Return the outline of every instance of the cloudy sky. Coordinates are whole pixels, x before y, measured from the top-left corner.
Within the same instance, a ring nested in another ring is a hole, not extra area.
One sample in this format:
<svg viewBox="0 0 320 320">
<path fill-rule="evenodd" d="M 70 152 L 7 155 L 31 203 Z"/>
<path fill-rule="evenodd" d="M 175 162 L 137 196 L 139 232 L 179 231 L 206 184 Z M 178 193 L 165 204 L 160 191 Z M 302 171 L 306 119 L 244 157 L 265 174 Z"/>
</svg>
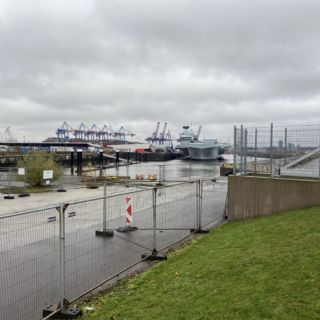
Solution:
<svg viewBox="0 0 320 320">
<path fill-rule="evenodd" d="M 203 135 L 224 140 L 232 137 L 232 126 L 240 123 L 264 125 L 270 123 L 320 123 L 320 1 L 312 0 L 160 0 L 156 1 L 148 0 L 0 0 L 0 138 L 8 125 L 16 138 L 30 140 L 54 136 L 57 129 L 65 120 L 76 129 L 82 121 L 90 127 L 95 122 L 99 127 L 109 123 L 116 129 L 123 125 L 133 131 L 142 139 L 152 133 L 157 121 L 167 121 L 173 136 L 177 137 L 181 127 L 186 124 L 203 125 Z"/>
</svg>

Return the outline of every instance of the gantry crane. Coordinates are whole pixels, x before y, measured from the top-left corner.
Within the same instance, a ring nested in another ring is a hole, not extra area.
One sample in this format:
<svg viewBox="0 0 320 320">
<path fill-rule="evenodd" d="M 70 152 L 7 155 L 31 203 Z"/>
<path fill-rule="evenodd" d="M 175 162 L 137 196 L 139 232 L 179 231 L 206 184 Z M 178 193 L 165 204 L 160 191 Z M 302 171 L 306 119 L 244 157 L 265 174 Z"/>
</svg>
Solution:
<svg viewBox="0 0 320 320">
<path fill-rule="evenodd" d="M 70 133 L 75 131 L 74 130 L 66 121 L 64 121 L 61 127 L 57 129 L 57 131 L 56 133 L 58 138 L 65 141 L 66 139 L 67 141 L 70 137 Z"/>
<path fill-rule="evenodd" d="M 154 132 L 153 132 L 151 137 L 146 138 L 146 141 L 153 143 L 156 143 L 158 139 L 158 134 L 160 126 L 160 122 L 157 122 L 156 128 Z"/>
<path fill-rule="evenodd" d="M 167 122 L 165 122 L 163 128 L 163 129 L 159 136 L 158 141 L 160 145 L 164 145 L 165 139 L 165 134 L 167 126 Z"/>
</svg>

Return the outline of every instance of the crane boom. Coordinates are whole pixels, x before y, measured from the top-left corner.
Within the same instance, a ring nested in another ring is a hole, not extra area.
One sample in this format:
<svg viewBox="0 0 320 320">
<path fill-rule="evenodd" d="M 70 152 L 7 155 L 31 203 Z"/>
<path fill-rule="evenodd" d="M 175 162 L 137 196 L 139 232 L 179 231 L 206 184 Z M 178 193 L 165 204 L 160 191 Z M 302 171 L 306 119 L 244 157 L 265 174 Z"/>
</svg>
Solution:
<svg viewBox="0 0 320 320">
<path fill-rule="evenodd" d="M 164 125 L 163 130 L 161 134 L 161 138 L 164 138 L 167 126 L 167 122 L 165 122 Z"/>
<path fill-rule="evenodd" d="M 160 124 L 160 122 L 157 122 L 157 125 L 155 130 L 153 134 L 153 138 L 152 136 L 153 140 L 156 140 L 159 130 Z"/>
<path fill-rule="evenodd" d="M 198 129 L 198 131 L 195 138 L 196 138 L 197 141 L 199 138 L 202 127 L 201 124 Z"/>
</svg>

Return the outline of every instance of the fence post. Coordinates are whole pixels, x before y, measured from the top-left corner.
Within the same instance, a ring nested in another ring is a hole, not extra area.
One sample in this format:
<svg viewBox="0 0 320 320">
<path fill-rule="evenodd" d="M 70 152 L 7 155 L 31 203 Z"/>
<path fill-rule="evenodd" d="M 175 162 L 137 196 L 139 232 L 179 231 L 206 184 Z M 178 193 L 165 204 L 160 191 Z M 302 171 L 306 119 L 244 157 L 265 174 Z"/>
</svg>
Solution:
<svg viewBox="0 0 320 320">
<path fill-rule="evenodd" d="M 43 310 L 42 314 L 43 318 L 52 318 L 48 316 L 54 313 L 53 319 L 74 319 L 82 316 L 82 310 L 77 308 L 68 308 L 69 303 L 65 298 L 65 221 L 65 212 L 69 204 L 61 203 L 59 207 L 56 208 L 59 214 L 59 302 L 58 306 L 56 305 L 50 305 Z"/>
<path fill-rule="evenodd" d="M 240 175 L 244 174 L 243 173 L 243 125 L 241 125 L 240 138 Z"/>
<path fill-rule="evenodd" d="M 257 171 L 257 128 L 255 128 L 255 152 L 254 167 L 254 172 L 256 175 Z"/>
<path fill-rule="evenodd" d="M 157 224 L 157 220 L 156 222 L 157 216 L 157 212 L 156 214 L 157 208 L 157 200 L 156 202 L 157 190 L 159 189 L 155 188 L 154 187 L 152 194 L 153 200 L 152 198 L 153 216 L 153 247 L 152 254 L 157 254 L 156 234 Z"/>
<path fill-rule="evenodd" d="M 271 123 L 270 128 L 270 177 L 273 177 L 273 123 Z"/>
<path fill-rule="evenodd" d="M 198 180 L 197 182 L 196 180 L 196 228 L 190 229 L 190 232 L 195 232 L 195 231 L 200 229 L 201 222 L 200 221 L 200 191 L 201 185 L 200 187 L 201 182 L 200 181 L 202 180 Z"/>
<path fill-rule="evenodd" d="M 196 184 L 196 199 L 197 211 L 196 209 L 197 217 L 197 228 L 198 230 L 201 229 L 201 220 L 200 216 L 201 212 L 201 204 L 200 200 L 201 194 L 201 180 L 198 180 Z"/>
<path fill-rule="evenodd" d="M 246 176 L 247 170 L 247 150 L 248 140 L 247 142 L 248 138 L 248 134 L 247 127 L 244 131 L 244 173 Z"/>
<path fill-rule="evenodd" d="M 284 158 L 285 159 L 284 162 L 285 166 L 287 163 L 287 126 L 285 129 L 285 134 L 284 145 L 285 149 L 284 153 L 285 151 Z"/>
<path fill-rule="evenodd" d="M 163 260 L 167 259 L 167 255 L 165 254 L 159 254 L 158 250 L 157 249 L 157 194 L 158 188 L 156 187 L 152 189 L 152 206 L 153 226 L 153 249 L 151 253 L 151 255 L 147 254 L 142 254 L 141 256 L 144 260 L 144 258 L 148 260 Z"/>
<path fill-rule="evenodd" d="M 166 182 L 166 174 L 165 163 L 163 166 L 163 173 L 162 171 L 163 176 L 162 178 L 164 182 L 165 180 Z"/>
<path fill-rule="evenodd" d="M 201 179 L 196 182 L 196 210 L 197 220 L 196 218 L 197 225 L 196 229 L 190 229 L 190 232 L 195 233 L 208 233 L 209 231 L 210 230 L 202 229 L 202 213 L 203 193 L 203 180 Z"/>
<path fill-rule="evenodd" d="M 162 181 L 162 168 L 160 164 L 159 166 L 159 183 L 163 182 Z"/>
<path fill-rule="evenodd" d="M 319 145 L 319 152 L 318 150 L 319 158 L 319 179 L 320 177 L 320 142 Z"/>
<path fill-rule="evenodd" d="M 106 186 L 107 184 L 105 180 L 104 184 L 104 188 L 103 205 L 103 211 L 102 209 L 103 217 L 103 226 L 102 230 L 96 230 L 96 236 L 108 237 L 112 237 L 113 235 L 113 231 L 109 230 L 107 230 L 107 213 L 106 215 L 107 208 L 107 190 Z"/>
<path fill-rule="evenodd" d="M 237 128 L 238 127 L 234 126 L 234 143 L 233 160 L 233 175 L 236 175 L 237 170 L 236 166 L 236 162 L 237 156 L 236 157 L 237 151 L 237 141 L 236 143 L 237 135 Z"/>
<path fill-rule="evenodd" d="M 64 303 L 65 297 L 64 299 L 65 285 L 65 212 L 64 205 L 62 202 L 59 209 L 59 282 L 59 300 L 60 310 L 64 312 Z"/>
<path fill-rule="evenodd" d="M 189 182 L 191 182 L 191 175 L 192 177 L 191 172 L 191 158 L 189 158 Z"/>
</svg>

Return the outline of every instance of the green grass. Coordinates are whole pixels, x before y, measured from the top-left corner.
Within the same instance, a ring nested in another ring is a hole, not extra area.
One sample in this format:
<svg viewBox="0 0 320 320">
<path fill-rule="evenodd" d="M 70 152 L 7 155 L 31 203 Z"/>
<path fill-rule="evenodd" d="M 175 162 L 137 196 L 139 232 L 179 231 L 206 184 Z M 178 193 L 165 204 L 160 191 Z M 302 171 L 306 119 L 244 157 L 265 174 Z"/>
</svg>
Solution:
<svg viewBox="0 0 320 320">
<path fill-rule="evenodd" d="M 87 313 L 83 318 L 87 320 L 100 319 L 167 319 L 246 319 L 320 319 L 320 207 L 257 219 L 226 224 L 170 255 L 168 261 L 159 263 L 144 273 L 123 281 L 110 292 L 98 296 L 86 305 L 96 307 L 96 312 Z"/>
</svg>

